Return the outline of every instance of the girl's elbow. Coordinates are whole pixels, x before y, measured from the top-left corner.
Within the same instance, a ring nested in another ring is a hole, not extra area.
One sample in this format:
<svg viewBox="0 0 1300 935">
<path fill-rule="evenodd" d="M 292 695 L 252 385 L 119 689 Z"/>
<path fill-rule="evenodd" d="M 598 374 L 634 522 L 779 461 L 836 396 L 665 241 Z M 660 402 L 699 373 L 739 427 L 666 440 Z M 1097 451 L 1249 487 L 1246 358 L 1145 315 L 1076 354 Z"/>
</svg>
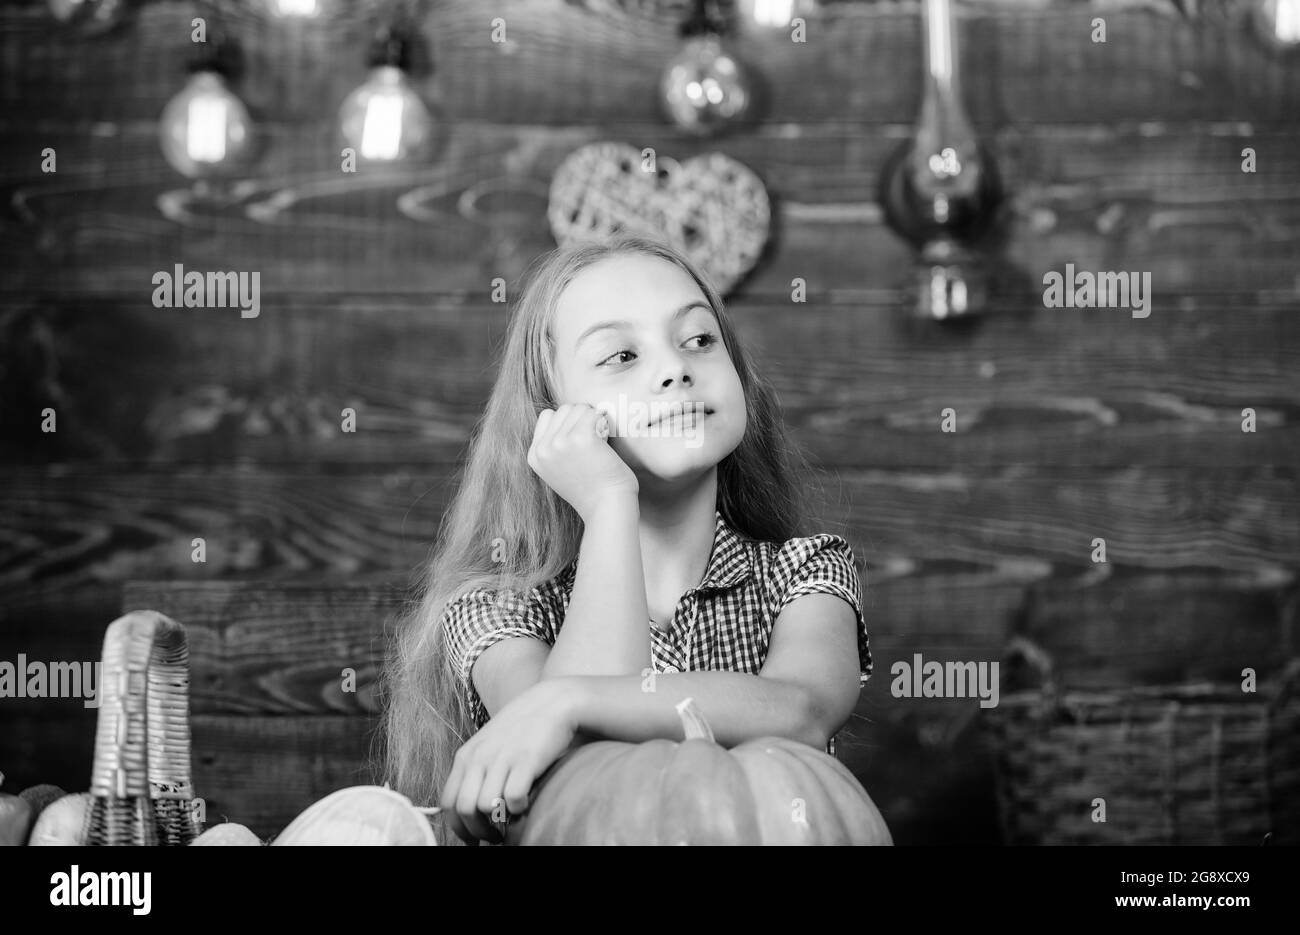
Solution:
<svg viewBox="0 0 1300 935">
<path fill-rule="evenodd" d="M 791 739 L 801 742 L 822 750 L 826 749 L 829 739 L 839 727 L 838 723 L 832 724 L 833 714 L 816 693 L 805 689 L 802 693 L 802 702 L 798 707 L 799 715 L 796 719 L 791 732 Z"/>
<path fill-rule="evenodd" d="M 856 704 L 856 697 L 850 702 L 847 696 L 829 697 L 825 694 L 805 689 L 803 693 L 803 703 L 799 706 L 801 713 L 794 738 L 824 751 L 830 740 L 848 721 Z"/>
</svg>

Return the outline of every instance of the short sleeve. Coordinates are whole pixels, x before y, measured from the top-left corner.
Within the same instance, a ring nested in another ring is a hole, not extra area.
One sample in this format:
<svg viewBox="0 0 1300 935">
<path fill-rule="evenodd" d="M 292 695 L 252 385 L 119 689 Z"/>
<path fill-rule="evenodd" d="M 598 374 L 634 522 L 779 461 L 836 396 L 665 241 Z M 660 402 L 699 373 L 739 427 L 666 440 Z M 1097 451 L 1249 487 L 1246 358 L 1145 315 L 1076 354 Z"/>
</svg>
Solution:
<svg viewBox="0 0 1300 935">
<path fill-rule="evenodd" d="M 487 648 L 501 640 L 513 637 L 531 637 L 549 645 L 554 645 L 555 635 L 539 608 L 512 592 L 481 588 L 462 594 L 449 603 L 443 615 L 449 658 L 467 702 L 476 727 L 481 727 L 490 718 L 471 678 L 473 665 Z"/>
<path fill-rule="evenodd" d="M 778 597 L 774 616 L 797 597 L 808 594 L 825 593 L 840 597 L 852 607 L 856 616 L 860 685 L 865 685 L 872 673 L 873 665 L 868 634 L 861 606 L 861 585 L 852 549 L 846 540 L 839 536 L 824 534 L 787 542 L 777 560 L 781 575 L 788 583 Z"/>
</svg>

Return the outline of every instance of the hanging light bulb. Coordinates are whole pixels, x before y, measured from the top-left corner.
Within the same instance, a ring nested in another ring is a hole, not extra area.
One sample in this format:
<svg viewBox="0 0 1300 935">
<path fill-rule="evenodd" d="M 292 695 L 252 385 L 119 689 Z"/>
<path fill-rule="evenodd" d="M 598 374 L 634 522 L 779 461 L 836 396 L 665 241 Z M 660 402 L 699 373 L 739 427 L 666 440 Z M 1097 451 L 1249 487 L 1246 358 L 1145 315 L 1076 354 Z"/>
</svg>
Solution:
<svg viewBox="0 0 1300 935">
<path fill-rule="evenodd" d="M 334 21 L 345 17 L 353 11 L 349 10 L 347 0 L 246 0 L 252 8 L 265 17 L 276 20 L 289 21 Z"/>
<path fill-rule="evenodd" d="M 1285 51 L 1300 48 L 1300 0 L 1253 0 L 1252 18 L 1256 33 L 1272 48 Z"/>
<path fill-rule="evenodd" d="M 757 75 L 724 47 L 722 37 L 727 25 L 710 0 L 697 0 L 691 17 L 680 29 L 686 40 L 682 49 L 667 65 L 660 78 L 660 107 L 665 117 L 680 129 L 698 136 L 713 135 L 744 124 L 757 114 Z"/>
<path fill-rule="evenodd" d="M 82 34 L 89 36 L 107 33 L 125 20 L 130 6 L 129 0 L 47 0 L 47 6 L 52 17 L 61 24 L 75 29 Z"/>
<path fill-rule="evenodd" d="M 360 161 L 375 163 L 400 163 L 424 159 L 440 147 L 442 128 L 408 79 L 409 43 L 397 30 L 387 29 L 380 34 L 370 59 L 371 70 L 366 80 L 347 96 L 340 109 L 339 126 L 346 145 L 352 148 Z"/>
<path fill-rule="evenodd" d="M 186 86 L 167 103 L 159 120 L 160 143 L 165 158 L 180 173 L 192 179 L 201 179 L 233 176 L 245 169 L 252 160 L 255 141 L 253 123 L 245 104 L 228 88 L 219 57 L 214 55 L 196 64 Z"/>
<path fill-rule="evenodd" d="M 267 13 L 275 17 L 288 18 L 314 18 L 322 14 L 322 0 L 262 0 L 262 5 Z"/>
<path fill-rule="evenodd" d="M 916 266 L 915 301 L 914 312 L 920 318 L 942 321 L 969 318 L 982 312 L 987 303 L 990 290 L 988 277 L 980 258 L 974 253 L 947 236 L 941 235 L 923 246 Z"/>
<path fill-rule="evenodd" d="M 739 16 L 747 28 L 780 31 L 788 28 L 796 17 L 805 17 L 814 7 L 814 0 L 736 0 L 736 6 Z"/>
</svg>

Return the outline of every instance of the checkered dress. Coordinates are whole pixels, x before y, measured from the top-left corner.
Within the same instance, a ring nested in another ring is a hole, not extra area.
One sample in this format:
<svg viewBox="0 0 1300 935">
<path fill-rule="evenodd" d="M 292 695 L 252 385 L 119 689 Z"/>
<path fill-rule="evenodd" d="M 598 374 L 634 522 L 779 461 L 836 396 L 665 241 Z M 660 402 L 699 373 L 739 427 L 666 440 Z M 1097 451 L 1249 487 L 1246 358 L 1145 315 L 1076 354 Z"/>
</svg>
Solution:
<svg viewBox="0 0 1300 935">
<path fill-rule="evenodd" d="M 715 511 L 715 539 L 703 581 L 681 597 L 669 628 L 650 627 L 652 668 L 659 673 L 716 670 L 758 674 L 766 658 L 774 621 L 781 610 L 797 596 L 815 593 L 835 594 L 851 605 L 856 615 L 860 684 L 864 686 L 872 671 L 872 659 L 859 596 L 860 584 L 851 548 L 844 538 L 828 534 L 790 539 L 783 544 L 746 538 L 725 522 L 720 511 Z M 443 617 L 449 648 L 477 728 L 490 718 L 470 678 L 473 664 L 488 647 L 502 639 L 525 635 L 553 646 L 563 622 L 577 572 L 577 558 L 558 575 L 530 591 L 526 599 L 515 593 L 482 588 L 462 594 L 449 603 Z"/>
</svg>

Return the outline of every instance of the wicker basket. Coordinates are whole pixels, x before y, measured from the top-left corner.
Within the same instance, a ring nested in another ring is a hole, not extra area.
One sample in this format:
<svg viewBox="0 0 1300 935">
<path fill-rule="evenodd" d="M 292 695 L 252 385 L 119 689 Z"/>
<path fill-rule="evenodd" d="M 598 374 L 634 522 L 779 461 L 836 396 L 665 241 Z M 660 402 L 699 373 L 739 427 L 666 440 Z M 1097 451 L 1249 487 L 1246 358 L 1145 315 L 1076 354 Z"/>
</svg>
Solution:
<svg viewBox="0 0 1300 935">
<path fill-rule="evenodd" d="M 1090 692 L 1061 690 L 1053 678 L 1051 661 L 1041 648 L 1019 637 L 1008 646 L 1008 656 L 1022 656 L 1041 679 L 1041 688 L 1007 693 L 983 721 L 993 753 L 1000 826 L 1006 844 L 1200 844 L 1245 845 L 1300 843 L 1300 699 L 1294 689 L 1300 678 L 1300 659 L 1291 660 L 1274 692 L 1243 693 L 1239 683 L 1177 685 Z M 1105 822 L 1094 820 L 1097 798 L 1105 801 Z"/>
<path fill-rule="evenodd" d="M 187 845 L 201 830 L 194 808 L 190 771 L 191 740 L 188 713 L 188 648 L 183 627 L 159 612 L 143 610 L 126 614 L 109 625 L 103 647 L 100 705 L 90 791 L 92 798 L 81 840 L 87 845 Z"/>
</svg>

